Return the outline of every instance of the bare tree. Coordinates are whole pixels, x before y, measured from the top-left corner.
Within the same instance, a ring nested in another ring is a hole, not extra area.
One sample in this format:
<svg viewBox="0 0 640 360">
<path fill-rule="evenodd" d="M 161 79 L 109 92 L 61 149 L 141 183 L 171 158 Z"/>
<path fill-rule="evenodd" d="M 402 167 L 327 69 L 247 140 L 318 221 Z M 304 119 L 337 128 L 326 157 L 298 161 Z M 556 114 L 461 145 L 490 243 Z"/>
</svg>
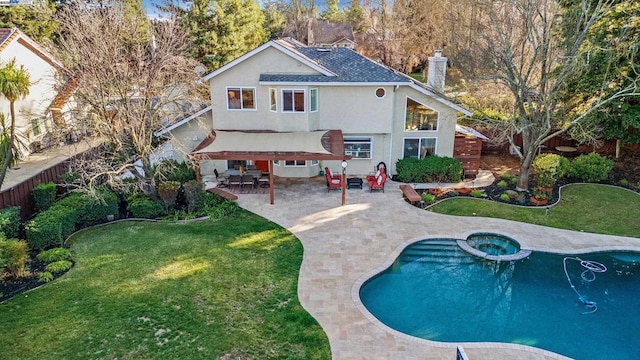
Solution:
<svg viewBox="0 0 640 360">
<path fill-rule="evenodd" d="M 485 15 L 482 35 L 478 40 L 479 54 L 485 54 L 482 60 L 488 74 L 480 80 L 491 80 L 507 89 L 514 103 L 508 120 L 489 123 L 498 128 L 516 151 L 521 160 L 518 187 L 523 190 L 528 188 L 530 168 L 534 158 L 543 143 L 554 137 L 572 130 L 585 129 L 582 125 L 588 114 L 614 99 L 624 96 L 640 95 L 637 91 L 637 78 L 630 81 L 628 86 L 613 94 L 595 98 L 592 103 L 572 105 L 582 107 L 580 112 L 560 100 L 568 79 L 582 71 L 588 58 L 585 39 L 592 27 L 613 5 L 614 0 L 578 0 L 579 6 L 569 9 L 561 8 L 555 0 L 493 0 L 485 2 L 482 8 Z M 522 149 L 515 147 L 514 138 L 517 133 L 522 135 Z M 607 85 L 606 79 L 602 85 L 603 90 Z M 589 135 L 587 130 L 582 137 Z"/>
<path fill-rule="evenodd" d="M 151 23 L 144 17 L 127 15 L 126 9 L 116 3 L 106 7 L 89 6 L 81 2 L 64 8 L 59 14 L 60 32 L 60 56 L 73 71 L 80 75 L 80 81 L 74 95 L 79 111 L 75 115 L 76 127 L 90 131 L 105 141 L 101 159 L 80 166 L 88 183 L 110 182 L 125 169 L 130 170 L 145 191 L 154 192 L 150 159 L 156 143 L 153 133 L 163 125 L 191 111 L 197 97 L 194 89 L 198 75 L 194 70 L 198 64 L 187 57 L 189 43 L 177 23 L 167 21 Z M 142 167 L 133 166 L 136 161 L 141 162 Z"/>
</svg>

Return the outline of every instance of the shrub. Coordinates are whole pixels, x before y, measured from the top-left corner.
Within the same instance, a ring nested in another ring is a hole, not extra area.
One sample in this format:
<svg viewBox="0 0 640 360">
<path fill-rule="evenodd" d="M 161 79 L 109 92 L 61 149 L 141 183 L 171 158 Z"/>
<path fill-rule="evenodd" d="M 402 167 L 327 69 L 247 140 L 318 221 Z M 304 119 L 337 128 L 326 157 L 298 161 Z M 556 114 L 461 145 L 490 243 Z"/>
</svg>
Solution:
<svg viewBox="0 0 640 360">
<path fill-rule="evenodd" d="M 207 215 L 214 219 L 221 218 L 235 212 L 239 209 L 238 205 L 235 202 L 226 200 L 221 202 L 216 206 L 207 208 Z"/>
<path fill-rule="evenodd" d="M 38 281 L 42 282 L 47 283 L 53 280 L 54 278 L 53 274 L 50 272 L 47 271 L 43 272 L 39 272 L 38 275 Z"/>
<path fill-rule="evenodd" d="M 396 168 L 398 175 L 398 179 L 403 182 L 457 182 L 462 179 L 463 171 L 461 163 L 454 158 L 437 156 L 428 156 L 423 159 L 411 158 L 406 158 L 398 160 L 396 164 Z"/>
<path fill-rule="evenodd" d="M 32 189 L 31 194 L 34 201 L 35 212 L 40 212 L 44 211 L 48 209 L 54 204 L 56 196 L 56 185 L 52 182 L 47 183 L 41 183 Z"/>
<path fill-rule="evenodd" d="M 182 184 L 188 181 L 195 179 L 195 171 L 190 164 L 183 162 L 178 162 L 175 160 L 171 159 L 159 162 L 154 168 L 154 179 L 156 183 L 160 183 L 168 181 L 176 181 Z"/>
<path fill-rule="evenodd" d="M 73 193 L 57 202 L 49 209 L 40 213 L 25 225 L 25 230 L 27 241 L 32 249 L 41 250 L 56 246 L 62 246 L 65 239 L 73 233 L 78 227 L 88 223 L 93 223 L 106 220 L 106 214 L 117 214 L 118 202 L 116 195 L 105 190 L 98 191 L 101 197 L 101 201 L 97 199 L 92 195 L 80 193 Z"/>
<path fill-rule="evenodd" d="M 78 224 L 92 224 L 104 222 L 108 215 L 112 215 L 116 216 L 118 213 L 119 203 L 118 196 L 114 193 L 105 189 L 97 191 L 96 196 L 90 195 L 85 195 L 84 200 L 85 200 L 84 209 L 78 220 Z"/>
<path fill-rule="evenodd" d="M 501 180 L 503 180 L 507 182 L 510 182 L 512 178 L 511 174 L 507 173 L 503 173 L 505 174 L 501 175 Z"/>
<path fill-rule="evenodd" d="M 427 192 L 423 193 L 422 193 L 421 197 L 423 202 L 426 204 L 431 204 L 435 202 L 436 201 L 436 197 L 433 195 Z"/>
<path fill-rule="evenodd" d="M 68 270 L 72 267 L 73 263 L 67 260 L 60 260 L 47 264 L 45 267 L 45 271 L 47 271 L 53 273 L 58 273 L 63 272 Z"/>
<path fill-rule="evenodd" d="M 596 153 L 589 153 L 591 154 L 581 155 L 575 158 L 571 163 L 570 171 L 571 175 L 580 180 L 586 182 L 599 182 L 607 179 L 614 165 L 613 161 L 602 156 Z"/>
<path fill-rule="evenodd" d="M 187 210 L 190 214 L 200 207 L 204 199 L 204 191 L 201 183 L 195 180 L 192 180 L 187 182 L 183 185 L 185 197 L 187 202 Z"/>
<path fill-rule="evenodd" d="M 142 194 L 137 194 L 129 197 L 128 202 L 127 209 L 133 217 L 140 218 L 146 218 L 153 219 L 158 217 L 164 213 L 164 209 L 161 204 L 153 200 Z"/>
<path fill-rule="evenodd" d="M 8 207 L 0 210 L 0 232 L 4 233 L 7 238 L 16 238 L 19 236 L 21 219 L 20 216 L 21 208 L 18 206 L 14 206 L 12 207 Z"/>
<path fill-rule="evenodd" d="M 166 181 L 158 185 L 158 194 L 165 206 L 165 210 L 169 210 L 169 208 L 175 207 L 176 201 L 178 195 L 178 191 L 180 187 L 180 183 L 176 181 Z"/>
<path fill-rule="evenodd" d="M 508 183 L 504 180 L 500 180 L 496 185 L 500 188 L 506 188 L 508 185 Z"/>
<path fill-rule="evenodd" d="M 550 153 L 546 153 L 537 156 L 532 163 L 532 167 L 535 173 L 537 185 L 543 187 L 553 187 L 557 181 L 565 176 L 569 168 L 569 160 L 562 156 Z"/>
<path fill-rule="evenodd" d="M 65 260 L 69 260 L 69 261 L 73 260 L 73 256 L 70 250 L 62 247 L 59 247 L 40 252 L 36 257 L 39 260 L 46 264 L 52 263 L 58 261 Z"/>
<path fill-rule="evenodd" d="M 28 246 L 26 242 L 16 239 L 11 239 L 9 240 L 0 240 L 0 269 L 8 271 L 11 275 L 16 276 L 23 275 L 28 253 Z"/>
<path fill-rule="evenodd" d="M 82 177 L 80 173 L 75 171 L 69 171 L 62 174 L 60 182 L 65 189 L 67 193 L 81 186 L 82 184 Z"/>
<path fill-rule="evenodd" d="M 499 198 L 501 198 L 499 199 L 504 202 L 508 202 L 512 199 L 511 198 L 508 194 L 504 193 L 502 193 Z"/>
<path fill-rule="evenodd" d="M 483 190 L 475 189 L 470 192 L 470 196 L 477 198 L 482 197 L 484 194 Z"/>
<path fill-rule="evenodd" d="M 629 186 L 629 181 L 626 179 L 624 178 L 619 181 L 619 182 L 621 186 Z"/>
</svg>

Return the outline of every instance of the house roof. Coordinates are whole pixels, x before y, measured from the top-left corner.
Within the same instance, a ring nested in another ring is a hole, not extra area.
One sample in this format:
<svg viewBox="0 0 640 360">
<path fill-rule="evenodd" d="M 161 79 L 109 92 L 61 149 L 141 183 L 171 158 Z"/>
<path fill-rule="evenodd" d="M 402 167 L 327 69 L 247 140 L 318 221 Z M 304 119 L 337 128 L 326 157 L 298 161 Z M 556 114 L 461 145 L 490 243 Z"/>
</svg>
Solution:
<svg viewBox="0 0 640 360">
<path fill-rule="evenodd" d="M 343 40 L 355 43 L 354 35 L 350 23 L 346 22 L 330 22 L 319 19 L 311 19 L 309 26 L 309 45 L 328 45 L 335 44 Z"/>
<path fill-rule="evenodd" d="M 66 71 L 65 66 L 54 57 L 17 28 L 0 28 L 0 54 L 14 41 L 17 41 L 45 61 L 62 71 Z"/>
<path fill-rule="evenodd" d="M 212 110 L 212 105 L 208 105 L 210 106 L 203 107 L 196 112 L 180 120 L 179 120 L 172 124 L 154 133 L 155 136 L 161 136 L 179 127 L 195 118 L 196 118 Z"/>
</svg>

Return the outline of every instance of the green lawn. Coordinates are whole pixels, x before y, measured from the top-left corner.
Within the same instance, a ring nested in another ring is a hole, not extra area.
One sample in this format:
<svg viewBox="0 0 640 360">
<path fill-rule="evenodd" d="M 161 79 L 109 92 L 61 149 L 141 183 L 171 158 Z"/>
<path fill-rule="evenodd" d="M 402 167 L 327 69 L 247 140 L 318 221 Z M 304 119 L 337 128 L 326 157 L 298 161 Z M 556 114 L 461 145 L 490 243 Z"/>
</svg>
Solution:
<svg viewBox="0 0 640 360">
<path fill-rule="evenodd" d="M 71 249 L 76 253 L 76 266 L 62 277 L 36 290 L 22 294 L 0 305 L 0 327 L 4 330 L 0 340 L 0 358 L 9 359 L 267 359 L 327 359 L 331 357 L 328 339 L 318 324 L 301 306 L 297 298 L 297 279 L 303 251 L 301 243 L 290 233 L 275 224 L 242 210 L 230 217 L 186 224 L 139 222 L 123 222 L 88 230 L 74 237 Z"/>
<path fill-rule="evenodd" d="M 490 201 L 484 201 L 468 198 L 455 198 L 441 202 L 433 206 L 428 210 L 444 214 L 466 216 L 477 216 L 507 219 L 565 229 L 595 233 L 640 237 L 640 195 L 636 193 L 620 188 L 595 184 L 576 184 L 562 188 L 561 201 L 555 206 L 550 208 L 547 215 L 544 208 L 523 208 Z"/>
</svg>

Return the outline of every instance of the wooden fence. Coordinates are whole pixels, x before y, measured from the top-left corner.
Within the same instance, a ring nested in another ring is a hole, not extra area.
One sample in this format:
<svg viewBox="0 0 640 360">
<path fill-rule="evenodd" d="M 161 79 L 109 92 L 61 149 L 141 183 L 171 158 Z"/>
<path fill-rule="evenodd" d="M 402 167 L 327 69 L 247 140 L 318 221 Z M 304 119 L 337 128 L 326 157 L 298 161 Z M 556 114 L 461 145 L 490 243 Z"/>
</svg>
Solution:
<svg viewBox="0 0 640 360">
<path fill-rule="evenodd" d="M 0 209 L 12 206 L 21 206 L 21 217 L 24 222 L 34 214 L 34 204 L 31 195 L 32 189 L 41 183 L 46 183 L 50 182 L 59 183 L 62 175 L 68 170 L 70 162 L 86 153 L 81 153 L 39 172 L 27 180 L 1 192 L 0 193 Z"/>
<path fill-rule="evenodd" d="M 463 167 L 465 178 L 471 178 L 476 176 L 479 171 L 481 160 L 481 155 L 483 143 L 481 139 L 473 137 L 467 137 L 459 135 L 456 135 L 454 142 L 454 150 L 453 157 L 458 160 L 459 160 Z"/>
</svg>

